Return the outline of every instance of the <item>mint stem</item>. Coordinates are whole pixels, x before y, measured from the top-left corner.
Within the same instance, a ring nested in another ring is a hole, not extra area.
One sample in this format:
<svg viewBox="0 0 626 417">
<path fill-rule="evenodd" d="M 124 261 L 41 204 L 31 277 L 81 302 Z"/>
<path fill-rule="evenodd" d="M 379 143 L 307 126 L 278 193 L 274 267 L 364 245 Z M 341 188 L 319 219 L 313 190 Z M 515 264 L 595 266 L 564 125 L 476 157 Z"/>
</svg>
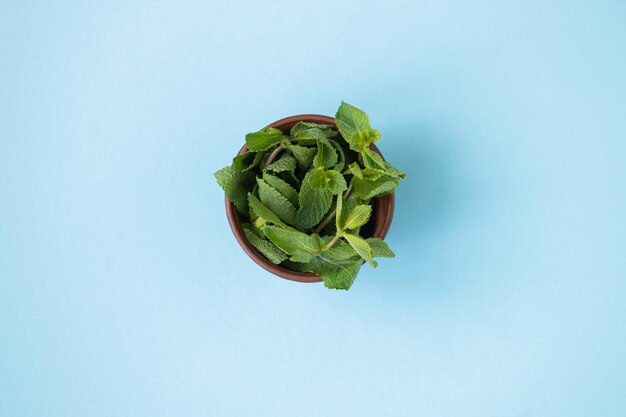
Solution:
<svg viewBox="0 0 626 417">
<path fill-rule="evenodd" d="M 342 234 L 340 231 L 338 231 L 331 241 L 321 250 L 327 250 L 329 249 L 341 238 Z"/>
<path fill-rule="evenodd" d="M 270 165 L 279 153 L 284 149 L 285 149 L 285 145 L 283 144 L 279 144 L 275 149 L 269 156 L 266 161 L 264 167 L 265 168 Z"/>
<path fill-rule="evenodd" d="M 264 168 L 270 165 L 273 161 L 286 147 L 285 143 L 280 143 L 268 157 L 264 165 Z M 297 142 L 297 140 L 289 136 L 285 136 L 283 137 L 291 143 L 293 143 Z"/>
</svg>

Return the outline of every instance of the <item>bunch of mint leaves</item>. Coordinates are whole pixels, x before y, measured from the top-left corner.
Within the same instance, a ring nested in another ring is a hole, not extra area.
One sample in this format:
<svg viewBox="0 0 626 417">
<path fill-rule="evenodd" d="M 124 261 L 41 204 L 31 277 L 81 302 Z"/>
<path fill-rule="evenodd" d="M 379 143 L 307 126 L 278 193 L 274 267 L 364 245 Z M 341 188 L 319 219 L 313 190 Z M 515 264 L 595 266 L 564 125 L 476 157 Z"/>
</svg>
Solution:
<svg viewBox="0 0 626 417">
<path fill-rule="evenodd" d="M 343 101 L 334 118 L 338 132 L 332 126 L 301 121 L 291 128 L 288 135 L 276 128 L 268 127 L 246 135 L 247 152 L 234 157 L 232 164 L 214 173 L 219 184 L 241 215 L 242 230 L 250 243 L 271 262 L 295 271 L 315 273 L 322 278 L 326 287 L 346 290 L 350 288 L 364 261 L 376 268 L 375 257 L 394 257 L 395 255 L 384 241 L 378 238 L 364 238 L 359 234 L 372 215 L 372 199 L 391 193 L 406 175 L 382 159 L 369 145 L 380 138 L 380 133 L 370 127 L 369 117 L 365 112 Z"/>
</svg>

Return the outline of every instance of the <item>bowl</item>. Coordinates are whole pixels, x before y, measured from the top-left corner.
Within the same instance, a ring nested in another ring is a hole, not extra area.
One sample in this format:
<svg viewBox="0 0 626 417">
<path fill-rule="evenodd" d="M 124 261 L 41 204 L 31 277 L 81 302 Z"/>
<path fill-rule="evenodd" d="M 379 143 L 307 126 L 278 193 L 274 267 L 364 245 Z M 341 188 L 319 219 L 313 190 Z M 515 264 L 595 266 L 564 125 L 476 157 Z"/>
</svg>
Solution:
<svg viewBox="0 0 626 417">
<path fill-rule="evenodd" d="M 227 217 L 232 231 L 237 241 L 242 248 L 253 261 L 267 271 L 279 277 L 289 280 L 306 283 L 321 282 L 322 280 L 319 276 L 312 273 L 294 271 L 270 262 L 249 243 L 241 227 L 241 221 L 239 213 L 232 202 L 226 197 L 225 202 Z M 393 193 L 373 199 L 373 211 L 370 221 L 362 228 L 362 236 L 367 237 L 374 237 L 384 239 L 391 225 L 394 212 L 395 198 Z M 331 125 L 336 129 L 334 118 L 328 116 L 309 114 L 303 114 L 284 118 L 270 124 L 269 127 L 277 128 L 286 133 L 299 121 Z M 383 157 L 380 151 L 375 145 L 371 144 L 371 149 Z M 242 154 L 248 150 L 245 144 L 240 150 L 238 154 Z"/>
</svg>

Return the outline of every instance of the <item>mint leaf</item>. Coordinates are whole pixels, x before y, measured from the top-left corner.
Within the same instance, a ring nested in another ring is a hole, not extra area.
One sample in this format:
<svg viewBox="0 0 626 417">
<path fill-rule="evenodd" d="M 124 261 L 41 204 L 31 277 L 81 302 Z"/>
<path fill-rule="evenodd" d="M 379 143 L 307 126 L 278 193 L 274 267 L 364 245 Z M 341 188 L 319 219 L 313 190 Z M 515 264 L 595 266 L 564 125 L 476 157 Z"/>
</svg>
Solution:
<svg viewBox="0 0 626 417">
<path fill-rule="evenodd" d="M 269 171 L 277 173 L 284 172 L 293 172 L 296 167 L 296 161 L 294 157 L 290 155 L 286 154 L 279 159 L 275 161 L 263 169 L 266 171 Z"/>
<path fill-rule="evenodd" d="M 369 118 L 365 112 L 343 101 L 336 114 L 335 121 L 340 133 L 353 151 L 360 152 L 369 147 L 369 144 L 377 141 L 380 137 L 380 133 L 370 127 Z"/>
<path fill-rule="evenodd" d="M 310 129 L 318 129 L 322 131 L 326 136 L 335 136 L 338 134 L 333 130 L 333 126 L 329 124 L 320 124 L 312 122 L 298 121 L 290 130 L 290 135 L 296 137 L 301 136 L 303 132 L 304 132 Z"/>
<path fill-rule="evenodd" d="M 336 260 L 346 260 L 350 259 L 354 260 L 356 259 L 361 261 L 361 259 L 357 252 L 354 250 L 352 246 L 342 240 L 339 240 L 330 248 L 324 251 L 329 256 Z M 330 236 L 328 239 L 330 240 Z"/>
<path fill-rule="evenodd" d="M 289 224 L 293 225 L 297 224 L 296 217 L 296 208 L 290 203 L 288 199 L 277 190 L 262 179 L 261 178 L 257 178 L 259 197 L 262 203 L 267 207 L 283 221 Z"/>
<path fill-rule="evenodd" d="M 309 272 L 304 268 L 305 264 L 297 262 L 291 261 L 288 259 L 281 263 L 281 265 L 290 270 L 300 272 Z"/>
<path fill-rule="evenodd" d="M 277 144 L 284 140 L 284 136 L 282 132 L 278 129 L 270 127 L 265 127 L 259 131 L 247 134 L 245 138 L 247 148 L 252 151 L 264 151 Z"/>
<path fill-rule="evenodd" d="M 355 229 L 367 223 L 371 215 L 372 211 L 372 206 L 364 204 L 354 207 L 345 217 L 341 226 L 341 230 L 350 230 Z"/>
<path fill-rule="evenodd" d="M 298 192 L 289 184 L 283 180 L 273 175 L 264 172 L 263 176 L 263 180 L 268 184 L 273 187 L 291 203 L 294 207 L 298 207 Z"/>
<path fill-rule="evenodd" d="M 366 240 L 370 246 L 374 257 L 386 257 L 391 258 L 395 257 L 395 254 L 383 240 L 378 238 L 368 238 Z"/>
<path fill-rule="evenodd" d="M 313 272 L 321 277 L 326 288 L 347 290 L 351 287 L 360 269 L 362 262 L 361 258 L 339 259 L 334 258 L 329 252 L 323 252 L 318 256 L 313 258 L 304 268 L 308 271 Z"/>
<path fill-rule="evenodd" d="M 388 174 L 383 170 L 371 168 L 364 168 L 361 173 L 362 177 L 363 178 L 370 181 L 374 181 L 384 177 Z"/>
<path fill-rule="evenodd" d="M 310 128 L 297 131 L 295 135 L 291 135 L 296 141 L 300 145 L 316 145 L 316 142 L 321 139 L 323 140 L 328 139 L 326 135 L 323 131 L 316 127 L 312 127 L 314 128 Z"/>
<path fill-rule="evenodd" d="M 258 224 L 263 225 L 269 223 L 286 228 L 290 228 L 281 220 L 267 207 L 256 197 L 252 193 L 248 193 L 248 202 L 250 207 L 250 211 L 257 217 Z M 252 215 L 249 217 L 253 217 Z"/>
<path fill-rule="evenodd" d="M 397 178 L 401 179 L 406 177 L 408 175 L 402 171 L 401 171 L 394 167 L 392 165 L 385 161 L 385 170 L 387 174 L 393 178 Z"/>
<path fill-rule="evenodd" d="M 385 170 L 386 166 L 384 161 L 380 155 L 372 150 L 373 149 L 369 148 L 364 149 L 361 154 L 363 159 L 363 163 L 366 168 L 370 168 L 382 170 Z"/>
<path fill-rule="evenodd" d="M 324 176 L 323 177 L 324 185 L 332 194 L 336 195 L 341 193 L 347 189 L 347 184 L 343 176 L 340 172 L 333 170 L 327 170 L 323 172 Z"/>
<path fill-rule="evenodd" d="M 296 160 L 298 165 L 303 169 L 307 169 L 310 167 L 317 152 L 316 148 L 310 148 L 303 146 L 292 144 L 287 146 Z"/>
<path fill-rule="evenodd" d="M 338 159 L 337 153 L 335 149 L 327 139 L 323 138 L 317 140 L 317 153 L 313 161 L 313 166 L 316 168 L 324 168 L 328 169 L 333 167 L 337 163 Z"/>
<path fill-rule="evenodd" d="M 299 197 L 300 207 L 297 218 L 299 226 L 304 229 L 308 229 L 319 223 L 329 209 L 332 203 L 332 196 L 343 192 L 347 187 L 345 180 L 339 172 L 332 170 L 325 171 L 319 168 L 308 172 L 305 176 L 300 189 Z"/>
<path fill-rule="evenodd" d="M 399 180 L 394 178 L 389 178 L 385 176 L 375 180 L 370 180 L 354 177 L 351 182 L 354 194 L 365 201 L 375 197 L 379 197 L 383 195 L 391 193 L 399 184 Z"/>
<path fill-rule="evenodd" d="M 345 233 L 342 235 L 358 254 L 373 267 L 377 267 L 377 262 L 373 260 L 373 254 L 368 242 L 359 236 L 351 234 Z"/>
<path fill-rule="evenodd" d="M 354 162 L 349 165 L 346 173 L 348 174 L 352 174 L 354 176 L 358 178 L 363 178 L 363 175 L 360 167 L 357 162 Z"/>
<path fill-rule="evenodd" d="M 297 262 L 308 262 L 321 252 L 321 241 L 317 235 L 308 235 L 300 231 L 283 229 L 275 226 L 267 226 L 263 228 L 263 233 L 279 248 L 288 254 L 292 255 L 291 260 Z"/>
<path fill-rule="evenodd" d="M 366 204 L 367 202 L 358 197 L 354 192 L 352 192 L 344 197 L 341 202 L 341 212 L 337 212 L 336 224 L 338 224 L 341 226 L 336 230 L 343 230 L 343 229 L 347 215 L 351 213 L 354 208 L 358 205 L 362 204 Z"/>
<path fill-rule="evenodd" d="M 405 173 L 397 169 L 387 162 L 383 160 L 381 156 L 375 152 L 370 148 L 366 148 L 362 153 L 363 162 L 367 170 L 368 169 L 372 169 L 381 172 L 383 172 L 390 177 L 399 179 L 407 177 Z"/>
<path fill-rule="evenodd" d="M 328 139 L 328 142 L 331 143 L 335 151 L 337 152 L 338 158 L 333 168 L 338 171 L 340 172 L 343 170 L 346 163 L 346 157 L 345 152 L 342 146 L 334 139 Z"/>
<path fill-rule="evenodd" d="M 331 206 L 333 193 L 325 186 L 324 176 L 324 172 L 320 170 L 314 170 L 307 173 L 303 179 L 299 194 L 299 198 L 300 208 L 297 214 L 297 223 L 301 228 L 306 229 L 310 228 L 319 223 Z"/>
<path fill-rule="evenodd" d="M 379 131 L 375 129 L 364 130 L 357 139 L 357 145 L 364 149 L 369 149 L 369 144 L 376 142 L 380 139 L 381 135 Z"/>
<path fill-rule="evenodd" d="M 317 188 L 325 188 L 326 182 L 326 178 L 324 169 L 314 169 L 308 172 L 307 172 L 302 183 L 309 182 L 312 187 Z"/>
<path fill-rule="evenodd" d="M 335 115 L 335 122 L 339 131 L 345 140 L 363 131 L 371 129 L 368 115 L 363 111 L 343 101 L 340 106 Z"/>
<path fill-rule="evenodd" d="M 397 169 L 387 162 L 383 160 L 381 156 L 375 152 L 370 148 L 366 148 L 362 153 L 363 162 L 367 169 L 372 169 L 381 172 L 383 172 L 390 177 L 399 179 L 407 177 L 405 173 Z"/>
<path fill-rule="evenodd" d="M 247 215 L 248 207 L 246 196 L 249 190 L 253 189 L 255 176 L 251 171 L 243 172 L 238 171 L 230 166 L 227 166 L 214 173 L 215 178 L 224 191 L 229 200 L 234 203 L 238 211 L 243 214 Z"/>
<path fill-rule="evenodd" d="M 270 241 L 266 239 L 265 235 L 255 227 L 247 223 L 242 223 L 242 228 L 247 239 L 258 251 L 274 264 L 279 264 L 288 258 L 286 254 Z"/>
<path fill-rule="evenodd" d="M 331 125 L 318 124 L 309 122 L 299 122 L 290 129 L 291 136 L 300 144 L 305 145 L 314 145 L 318 139 L 331 138 L 335 137 L 339 134 L 332 129 Z"/>
<path fill-rule="evenodd" d="M 247 151 L 242 154 L 238 155 L 233 158 L 233 167 L 240 171 L 246 171 L 251 169 L 257 166 L 260 162 L 264 155 L 264 152 Z"/>
</svg>

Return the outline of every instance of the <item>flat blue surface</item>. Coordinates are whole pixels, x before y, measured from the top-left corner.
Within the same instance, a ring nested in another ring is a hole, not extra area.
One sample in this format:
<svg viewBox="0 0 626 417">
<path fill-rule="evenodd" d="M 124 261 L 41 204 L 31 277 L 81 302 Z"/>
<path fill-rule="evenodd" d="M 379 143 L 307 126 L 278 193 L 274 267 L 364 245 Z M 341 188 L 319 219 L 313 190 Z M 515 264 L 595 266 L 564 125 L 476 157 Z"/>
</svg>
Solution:
<svg viewBox="0 0 626 417">
<path fill-rule="evenodd" d="M 491 2 L 319 2 L 315 4 L 176 1 L 110 2 L 1 2 L 0 17 L 0 416 L 625 416 L 626 409 L 626 3 L 617 1 Z M 410 175 L 397 192 L 397 212 L 387 241 L 398 255 L 373 270 L 365 267 L 348 293 L 277 279 L 259 268 L 238 248 L 225 220 L 222 192 L 211 177 L 242 145 L 244 134 L 285 116 L 302 113 L 333 114 L 342 99 L 365 109 L 383 136 L 379 145 L 387 158 Z"/>
</svg>

